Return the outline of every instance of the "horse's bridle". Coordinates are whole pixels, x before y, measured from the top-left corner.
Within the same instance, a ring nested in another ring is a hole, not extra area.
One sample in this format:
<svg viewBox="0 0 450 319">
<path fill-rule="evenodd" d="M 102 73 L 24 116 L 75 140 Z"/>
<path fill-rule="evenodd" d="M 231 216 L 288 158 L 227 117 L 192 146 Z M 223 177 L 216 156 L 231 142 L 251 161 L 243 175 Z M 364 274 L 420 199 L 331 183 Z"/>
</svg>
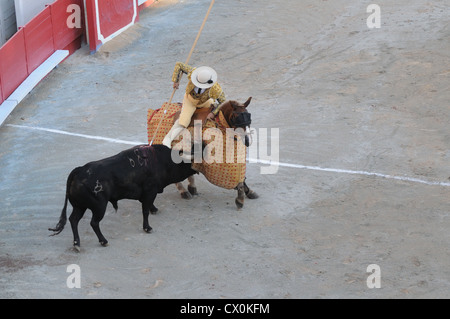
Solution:
<svg viewBox="0 0 450 319">
<path fill-rule="evenodd" d="M 233 115 L 234 115 L 230 120 L 231 124 L 235 127 L 246 127 L 250 126 L 251 122 L 251 113 L 245 112 L 235 112 L 234 110 Z"/>
<path fill-rule="evenodd" d="M 235 127 L 242 128 L 246 131 L 242 133 L 244 141 L 244 142 L 247 147 L 252 144 L 252 139 L 250 133 L 248 133 L 248 130 L 250 126 L 251 122 L 251 113 L 247 112 L 239 112 L 233 111 L 233 115 L 234 115 L 230 120 L 231 124 Z M 235 136 L 235 141 L 237 140 Z"/>
</svg>

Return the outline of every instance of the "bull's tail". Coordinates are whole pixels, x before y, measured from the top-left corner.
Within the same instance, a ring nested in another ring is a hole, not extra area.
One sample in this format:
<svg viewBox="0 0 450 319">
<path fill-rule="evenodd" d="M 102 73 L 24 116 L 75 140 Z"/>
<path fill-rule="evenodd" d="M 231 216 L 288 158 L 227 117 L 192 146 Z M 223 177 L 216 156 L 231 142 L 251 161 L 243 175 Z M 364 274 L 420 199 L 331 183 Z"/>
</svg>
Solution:
<svg viewBox="0 0 450 319">
<path fill-rule="evenodd" d="M 69 193 L 70 186 L 72 182 L 75 171 L 74 169 L 70 174 L 67 180 L 66 188 L 66 192 L 64 206 L 61 213 L 59 221 L 55 227 L 56 228 L 50 228 L 47 230 L 51 231 L 55 232 L 49 236 L 53 236 L 57 235 L 62 232 L 64 228 L 67 221 L 67 208 Z"/>
</svg>

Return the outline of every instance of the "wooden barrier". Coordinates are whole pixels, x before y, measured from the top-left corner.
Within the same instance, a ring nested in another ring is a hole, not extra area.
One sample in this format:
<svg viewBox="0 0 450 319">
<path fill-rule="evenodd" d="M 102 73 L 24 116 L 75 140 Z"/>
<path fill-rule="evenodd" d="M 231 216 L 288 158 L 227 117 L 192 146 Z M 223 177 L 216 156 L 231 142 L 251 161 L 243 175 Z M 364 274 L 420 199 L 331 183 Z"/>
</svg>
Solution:
<svg viewBox="0 0 450 319">
<path fill-rule="evenodd" d="M 48 6 L 42 11 L 23 28 L 24 32 L 27 61 L 28 75 L 30 74 L 51 55 L 55 51 L 53 39 L 53 30 L 50 7 Z"/>
<path fill-rule="evenodd" d="M 77 29 L 70 29 L 67 25 L 67 20 L 70 14 L 67 11 L 68 5 L 73 4 L 79 5 L 82 9 L 82 0 L 57 0 L 42 11 L 23 27 L 0 48 L 0 107 L 19 86 L 43 63 L 58 50 L 68 49 L 71 54 L 80 48 L 84 32 L 84 27 Z"/>
<path fill-rule="evenodd" d="M 25 42 L 24 29 L 20 29 L 0 50 L 0 73 L 3 96 L 5 100 L 9 97 L 18 86 L 27 78 L 28 74 L 26 53 Z"/>
<path fill-rule="evenodd" d="M 3 96 L 3 92 L 1 82 L 1 77 L 0 79 L 0 106 L 1 106 L 4 100 Z"/>
<path fill-rule="evenodd" d="M 68 50 L 70 54 L 74 53 L 77 49 L 81 47 L 82 41 L 84 37 L 85 29 L 84 17 L 83 2 L 82 0 L 59 0 L 50 5 L 53 29 L 53 37 L 55 50 Z M 68 17 L 67 8 L 72 4 L 78 5 L 81 10 L 81 28 L 67 28 L 67 22 Z"/>
<path fill-rule="evenodd" d="M 85 34 L 89 42 L 91 52 L 97 51 L 100 46 L 128 28 L 138 21 L 140 11 L 154 3 L 154 0 L 55 0 L 23 27 L 19 28 L 18 32 L 0 48 L 0 106 L 24 81 L 31 74 L 51 56 L 58 50 L 68 50 L 70 55 L 80 48 Z M 81 11 L 81 17 L 82 23 L 81 28 L 69 28 L 68 23 L 71 13 L 68 9 L 70 5 L 76 5 Z"/>
<path fill-rule="evenodd" d="M 87 27 L 88 40 L 91 53 L 95 53 L 101 46 L 136 23 L 139 18 L 139 12 L 143 9 L 155 2 L 153 0 L 144 1 L 140 0 L 85 0 L 85 7 L 87 19 L 86 23 Z"/>
</svg>

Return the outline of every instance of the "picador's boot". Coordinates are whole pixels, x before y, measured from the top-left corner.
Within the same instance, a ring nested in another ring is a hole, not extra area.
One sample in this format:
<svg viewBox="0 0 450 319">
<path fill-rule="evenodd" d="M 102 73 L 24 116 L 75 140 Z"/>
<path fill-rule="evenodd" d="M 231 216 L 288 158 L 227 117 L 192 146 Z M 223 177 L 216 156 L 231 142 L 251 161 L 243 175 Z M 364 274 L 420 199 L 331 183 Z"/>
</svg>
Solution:
<svg viewBox="0 0 450 319">
<path fill-rule="evenodd" d="M 177 120 L 172 127 L 168 133 L 163 140 L 162 144 L 170 148 L 172 148 L 171 143 L 172 145 L 172 141 L 186 128 L 184 126 L 180 125 L 178 120 Z"/>
</svg>

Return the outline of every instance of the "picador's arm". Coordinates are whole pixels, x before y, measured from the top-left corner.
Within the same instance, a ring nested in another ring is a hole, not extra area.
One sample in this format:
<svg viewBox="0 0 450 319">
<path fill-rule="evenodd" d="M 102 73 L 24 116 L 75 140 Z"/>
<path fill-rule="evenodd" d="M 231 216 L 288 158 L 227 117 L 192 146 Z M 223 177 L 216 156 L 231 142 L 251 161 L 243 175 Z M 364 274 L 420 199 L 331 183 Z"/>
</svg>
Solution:
<svg viewBox="0 0 450 319">
<path fill-rule="evenodd" d="M 186 64 L 181 62 L 177 62 L 173 73 L 172 80 L 174 83 L 178 83 L 180 81 L 181 77 L 181 73 L 188 74 L 194 69 L 194 68 Z"/>
<path fill-rule="evenodd" d="M 213 116 L 217 116 L 220 110 L 221 105 L 226 101 L 225 93 L 223 91 L 221 87 L 218 83 L 215 83 L 212 88 L 211 86 L 210 93 L 210 97 L 215 100 L 217 100 L 217 101 L 219 105 L 211 112 L 215 115 Z"/>
</svg>

